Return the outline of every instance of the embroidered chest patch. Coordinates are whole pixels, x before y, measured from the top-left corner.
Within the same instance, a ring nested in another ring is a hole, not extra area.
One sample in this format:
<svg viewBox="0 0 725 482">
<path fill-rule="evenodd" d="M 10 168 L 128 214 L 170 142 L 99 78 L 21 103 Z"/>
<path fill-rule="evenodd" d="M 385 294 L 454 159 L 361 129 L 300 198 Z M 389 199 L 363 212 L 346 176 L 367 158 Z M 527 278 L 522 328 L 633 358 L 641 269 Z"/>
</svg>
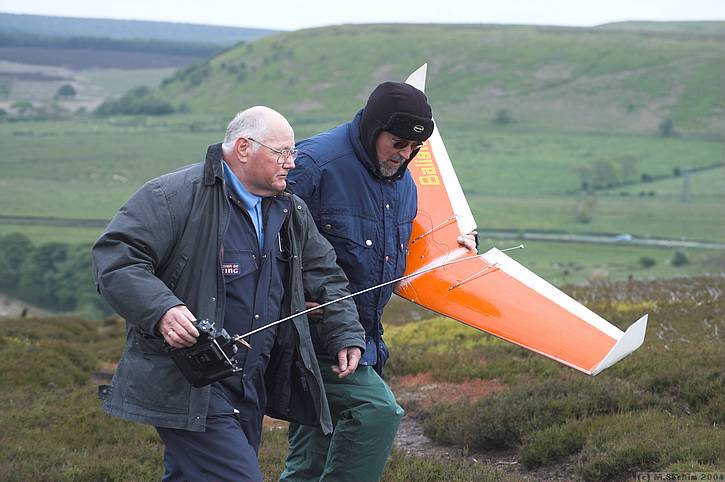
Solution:
<svg viewBox="0 0 725 482">
<path fill-rule="evenodd" d="M 223 263 L 222 266 L 222 272 L 224 276 L 228 276 L 237 275 L 240 273 L 240 264 L 238 263 Z"/>
</svg>

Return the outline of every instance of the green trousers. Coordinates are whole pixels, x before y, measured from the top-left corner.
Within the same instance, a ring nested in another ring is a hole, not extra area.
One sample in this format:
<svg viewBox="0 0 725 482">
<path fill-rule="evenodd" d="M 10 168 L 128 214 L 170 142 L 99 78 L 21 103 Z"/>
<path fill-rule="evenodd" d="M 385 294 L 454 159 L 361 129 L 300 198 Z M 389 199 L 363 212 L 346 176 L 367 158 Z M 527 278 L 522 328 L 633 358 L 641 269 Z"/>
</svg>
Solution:
<svg viewBox="0 0 725 482">
<path fill-rule="evenodd" d="M 333 434 L 325 436 L 318 427 L 289 424 L 289 453 L 280 480 L 289 482 L 314 481 L 362 482 L 379 480 L 390 452 L 398 426 L 404 413 L 403 409 L 398 405 L 392 392 L 379 375 L 370 366 L 360 366 L 354 374 L 341 379 L 332 371 L 329 363 L 319 362 L 334 426 Z"/>
</svg>

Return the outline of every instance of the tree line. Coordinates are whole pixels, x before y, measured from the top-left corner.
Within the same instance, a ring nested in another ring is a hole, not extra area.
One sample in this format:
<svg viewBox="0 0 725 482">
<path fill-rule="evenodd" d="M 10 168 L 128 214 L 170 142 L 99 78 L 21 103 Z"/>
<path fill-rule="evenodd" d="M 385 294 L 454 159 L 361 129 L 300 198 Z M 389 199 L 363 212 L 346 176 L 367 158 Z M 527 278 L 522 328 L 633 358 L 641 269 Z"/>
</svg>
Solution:
<svg viewBox="0 0 725 482">
<path fill-rule="evenodd" d="M 162 41 L 150 39 L 119 39 L 100 37 L 87 37 L 83 36 L 61 37 L 44 36 L 19 32 L 0 32 L 0 47 L 27 47 L 48 48 L 108 50 L 130 52 L 154 53 L 204 58 L 209 58 L 224 48 L 224 46 L 208 44 Z"/>
<path fill-rule="evenodd" d="M 91 275 L 90 244 L 74 244 L 55 242 L 34 245 L 27 236 L 17 233 L 0 235 L 0 292 L 15 297 L 33 305 L 53 311 L 73 312 L 86 317 L 99 318 L 111 314 L 112 310 L 96 292 L 94 283 Z"/>
<path fill-rule="evenodd" d="M 101 116 L 124 115 L 165 115 L 177 112 L 185 112 L 189 109 L 187 105 L 183 104 L 176 108 L 169 102 L 156 95 L 152 90 L 145 86 L 139 86 L 133 88 L 118 99 L 108 99 L 95 109 L 95 113 Z"/>
</svg>

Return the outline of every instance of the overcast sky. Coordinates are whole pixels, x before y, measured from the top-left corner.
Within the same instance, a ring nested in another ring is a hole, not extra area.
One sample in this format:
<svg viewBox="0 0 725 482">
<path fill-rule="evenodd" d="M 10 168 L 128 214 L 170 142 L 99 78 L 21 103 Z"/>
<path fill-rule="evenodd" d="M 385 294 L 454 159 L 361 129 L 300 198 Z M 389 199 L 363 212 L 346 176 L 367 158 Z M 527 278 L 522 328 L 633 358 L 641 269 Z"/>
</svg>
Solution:
<svg viewBox="0 0 725 482">
<path fill-rule="evenodd" d="M 618 21 L 633 20 L 725 20 L 725 0 L 469 0 L 410 0 L 406 1 L 384 0 L 311 0 L 307 1 L 182 0 L 0 0 L 0 12 L 61 16 L 149 20 L 293 30 L 301 28 L 348 23 L 396 23 L 403 22 L 426 23 L 492 23 L 589 26 Z"/>
</svg>

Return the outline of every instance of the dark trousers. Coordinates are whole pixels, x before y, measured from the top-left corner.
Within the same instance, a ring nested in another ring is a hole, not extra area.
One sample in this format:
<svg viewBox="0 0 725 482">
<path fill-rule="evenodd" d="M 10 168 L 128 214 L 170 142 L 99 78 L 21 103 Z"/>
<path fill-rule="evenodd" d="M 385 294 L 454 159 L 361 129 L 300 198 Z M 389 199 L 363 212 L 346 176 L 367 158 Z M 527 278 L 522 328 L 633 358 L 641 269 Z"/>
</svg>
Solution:
<svg viewBox="0 0 725 482">
<path fill-rule="evenodd" d="M 206 430 L 202 432 L 156 427 L 157 431 L 165 445 L 164 454 L 164 471 L 163 482 L 177 482 L 262 481 L 262 476 L 257 457 L 260 440 L 262 415 L 256 407 L 242 403 L 227 390 L 216 384 L 211 389 L 209 412 L 206 421 Z"/>
</svg>

